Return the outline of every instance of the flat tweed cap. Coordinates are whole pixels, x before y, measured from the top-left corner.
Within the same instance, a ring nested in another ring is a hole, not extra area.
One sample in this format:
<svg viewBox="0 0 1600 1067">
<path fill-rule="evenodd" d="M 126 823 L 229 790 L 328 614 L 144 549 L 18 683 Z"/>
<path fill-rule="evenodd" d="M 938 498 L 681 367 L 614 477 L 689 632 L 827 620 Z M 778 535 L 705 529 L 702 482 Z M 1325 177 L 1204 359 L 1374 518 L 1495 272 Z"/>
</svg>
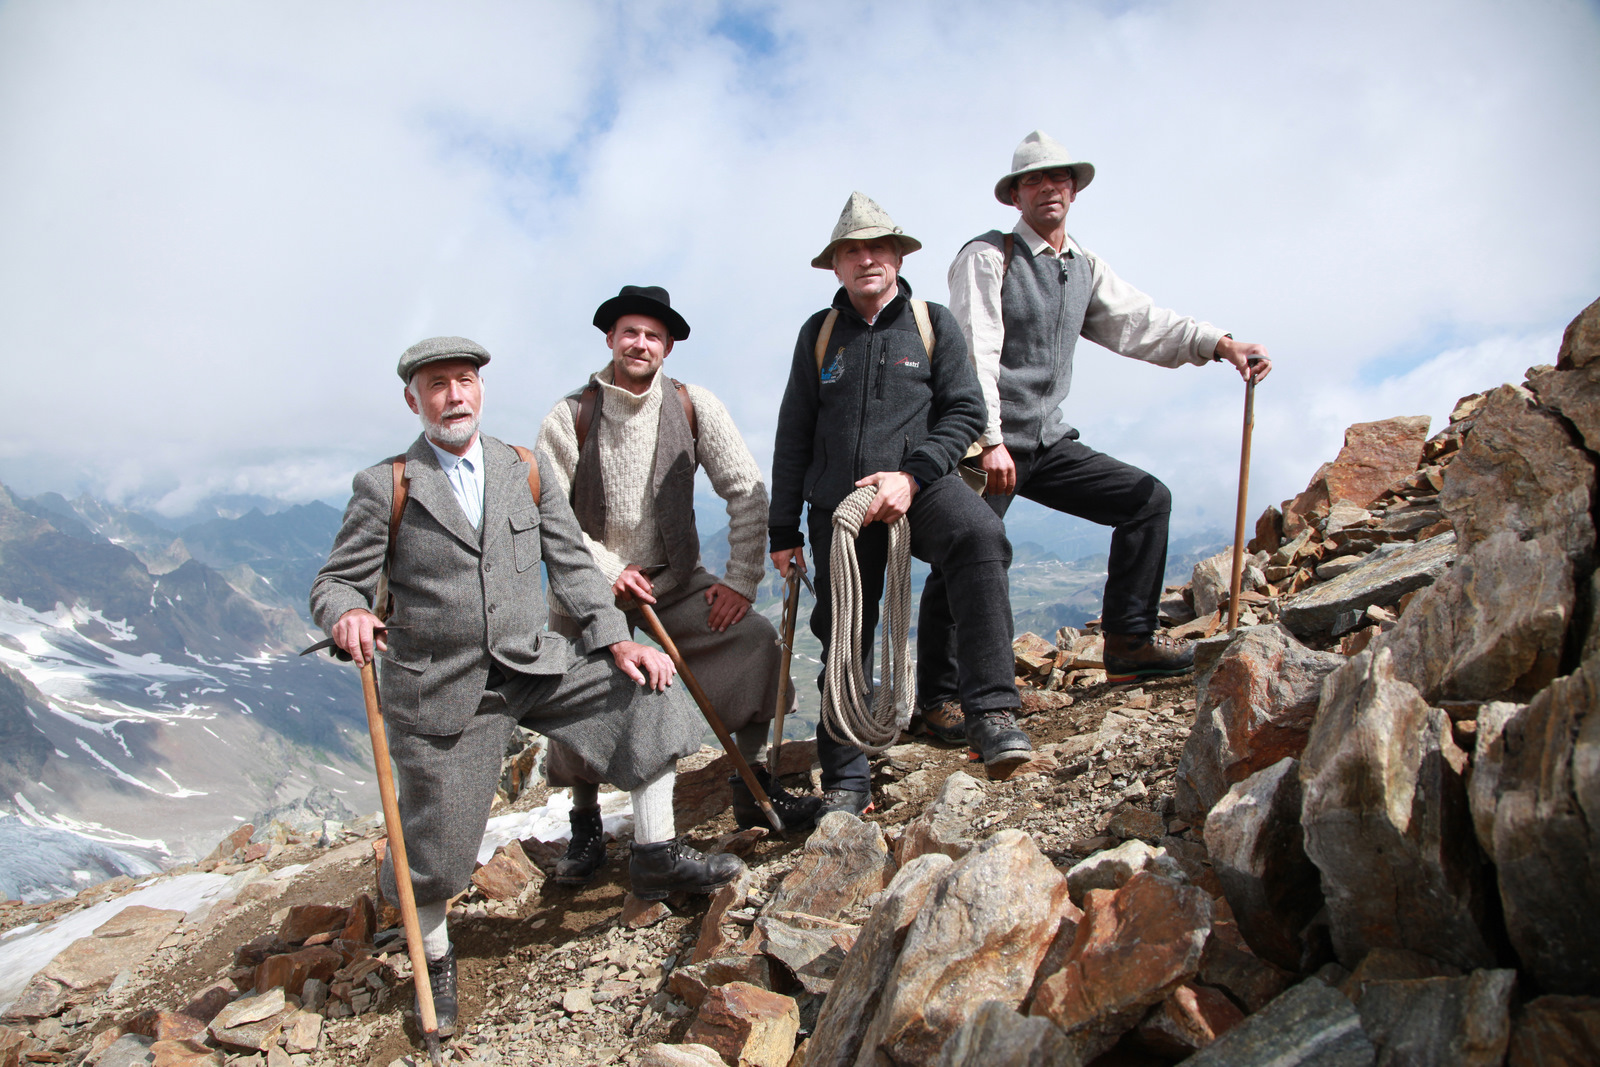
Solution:
<svg viewBox="0 0 1600 1067">
<path fill-rule="evenodd" d="M 408 384 L 415 371 L 425 364 L 442 360 L 459 359 L 471 360 L 480 367 L 490 361 L 490 354 L 481 346 L 466 338 L 454 336 L 444 336 L 426 339 L 408 348 L 400 358 L 397 371 L 402 380 Z"/>
<path fill-rule="evenodd" d="M 685 319 L 670 306 L 670 294 L 663 287 L 624 285 L 616 296 L 605 301 L 597 308 L 592 324 L 607 334 L 619 318 L 628 314 L 642 314 L 656 319 L 666 326 L 671 337 L 677 342 L 689 337 L 690 328 Z"/>
<path fill-rule="evenodd" d="M 811 262 L 812 267 L 827 270 L 833 270 L 832 256 L 840 242 L 850 240 L 866 240 L 888 236 L 896 239 L 902 256 L 918 250 L 922 247 L 920 242 L 906 234 L 878 204 L 858 191 L 851 194 L 834 228 L 829 242 Z"/>
<path fill-rule="evenodd" d="M 996 183 L 994 192 L 997 200 L 1008 206 L 1013 206 L 1011 187 L 1013 181 L 1026 173 L 1043 170 L 1068 169 L 1072 171 L 1077 191 L 1081 191 L 1093 180 L 1095 169 L 1093 164 L 1086 162 L 1074 162 L 1065 147 L 1048 135 L 1038 129 L 1029 133 L 1014 151 L 1011 171 Z"/>
</svg>

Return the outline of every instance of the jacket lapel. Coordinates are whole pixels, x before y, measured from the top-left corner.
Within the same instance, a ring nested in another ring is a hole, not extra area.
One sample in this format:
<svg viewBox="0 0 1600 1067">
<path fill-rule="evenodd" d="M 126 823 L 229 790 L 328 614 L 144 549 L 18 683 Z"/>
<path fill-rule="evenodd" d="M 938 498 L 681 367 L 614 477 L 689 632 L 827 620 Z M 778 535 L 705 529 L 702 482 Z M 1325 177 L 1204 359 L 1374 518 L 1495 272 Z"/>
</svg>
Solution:
<svg viewBox="0 0 1600 1067">
<path fill-rule="evenodd" d="M 517 488 L 526 483 L 526 468 L 511 449 L 501 441 L 485 436 L 483 440 L 485 493 L 483 527 L 484 532 L 483 545 L 487 553 L 490 539 L 501 535 L 508 528 L 507 519 L 511 511 L 518 509 L 522 498 Z"/>
<path fill-rule="evenodd" d="M 468 521 L 431 447 L 422 435 L 407 453 L 406 475 L 409 480 L 409 497 L 423 507 L 450 533 L 475 552 L 480 549 L 480 536 Z"/>
</svg>

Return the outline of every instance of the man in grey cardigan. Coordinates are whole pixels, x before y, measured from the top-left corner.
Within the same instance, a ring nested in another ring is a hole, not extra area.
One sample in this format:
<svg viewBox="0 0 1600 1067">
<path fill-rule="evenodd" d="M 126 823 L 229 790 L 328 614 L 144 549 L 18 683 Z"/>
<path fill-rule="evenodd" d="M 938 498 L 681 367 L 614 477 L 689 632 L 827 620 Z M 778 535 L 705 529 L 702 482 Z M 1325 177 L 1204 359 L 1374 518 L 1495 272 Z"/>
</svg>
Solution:
<svg viewBox="0 0 1600 1067">
<path fill-rule="evenodd" d="M 543 421 L 538 444 L 571 501 L 584 538 L 619 602 L 649 603 L 757 775 L 787 829 L 809 828 L 822 801 L 784 792 L 761 762 L 768 726 L 777 709 L 781 650 L 773 624 L 750 609 L 764 571 L 764 536 L 768 499 L 760 470 L 726 408 L 707 388 L 675 382 L 662 369 L 675 344 L 689 337 L 690 326 L 662 287 L 629 285 L 599 306 L 592 323 L 604 333 L 610 361 L 583 386 L 558 402 Z M 573 788 L 572 839 L 554 874 L 557 883 L 575 885 L 589 881 L 605 858 L 596 773 L 553 742 L 545 768 L 550 785 Z M 693 494 L 696 469 L 704 469 L 715 492 L 727 502 L 729 555 L 723 576 L 712 575 L 701 563 Z M 736 822 L 743 828 L 767 824 L 746 784 L 736 775 L 728 779 Z M 576 633 L 576 623 L 554 613 L 551 628 Z M 791 684 L 782 697 L 792 710 L 795 695 Z M 637 611 L 628 611 L 629 625 L 644 624 Z"/>
<path fill-rule="evenodd" d="M 1103 260 L 1079 246 L 1064 227 L 1074 197 L 1095 177 L 1093 164 L 1073 160 L 1061 144 L 1036 130 L 1014 152 L 1011 170 L 994 185 L 995 198 L 1021 212 L 1012 232 L 988 231 L 964 245 L 949 269 L 950 307 L 967 340 L 987 406 L 979 463 L 987 478 L 987 502 L 1003 517 L 1016 495 L 1113 528 L 1102 614 L 1105 668 L 1116 682 L 1184 673 L 1192 669 L 1193 647 L 1155 632 L 1167 550 L 1171 494 L 1155 476 L 1085 446 L 1059 410 L 1071 387 L 1075 342 L 1080 335 L 1124 356 L 1167 367 L 1223 361 L 1259 381 L 1271 370 L 1264 346 L 1236 341 L 1216 326 L 1167 310 L 1118 277 Z M 930 731 L 953 742 L 960 740 L 956 707 L 955 635 L 944 575 L 936 567 L 924 588 L 919 625 L 918 691 L 923 719 Z"/>
<path fill-rule="evenodd" d="M 374 656 L 397 781 L 402 822 L 442 1034 L 454 1031 L 456 963 L 446 927 L 447 901 L 468 885 L 511 731 L 520 722 L 559 741 L 633 795 L 636 830 L 629 872 L 634 894 L 660 900 L 675 891 L 709 892 L 735 878 L 744 865 L 735 856 L 703 856 L 674 838 L 672 795 L 676 759 L 698 749 L 700 723 L 680 689 L 671 688 L 671 660 L 634 642 L 588 549 L 547 458 L 537 456 L 539 499 L 533 499 L 530 467 L 511 446 L 479 432 L 485 349 L 464 338 L 442 336 L 409 347 L 398 362 L 407 402 L 425 431 L 400 458 L 358 472 L 340 531 L 309 595 L 313 619 L 359 664 Z M 579 629 L 573 642 L 545 629 L 548 613 L 538 563 L 546 566 L 551 593 Z M 386 631 L 373 611 L 386 559 L 391 610 Z M 401 478 L 409 488 L 391 543 L 391 510 Z M 380 875 L 385 896 L 397 900 L 391 859 Z"/>
</svg>

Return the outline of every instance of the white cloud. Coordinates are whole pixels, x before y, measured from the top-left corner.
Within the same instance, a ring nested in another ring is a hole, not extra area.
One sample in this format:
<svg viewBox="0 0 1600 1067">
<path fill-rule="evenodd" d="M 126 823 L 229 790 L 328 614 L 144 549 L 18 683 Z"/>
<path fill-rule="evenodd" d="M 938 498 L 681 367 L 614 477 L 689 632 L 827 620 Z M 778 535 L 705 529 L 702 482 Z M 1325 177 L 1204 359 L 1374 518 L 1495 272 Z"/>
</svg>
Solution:
<svg viewBox="0 0 1600 1067">
<path fill-rule="evenodd" d="M 1074 234 L 1157 300 L 1269 344 L 1280 366 L 1260 395 L 1255 508 L 1296 492 L 1350 422 L 1427 410 L 1516 374 L 1503 367 L 1554 359 L 1553 336 L 1600 288 L 1600 208 L 1590 190 L 1600 167 L 1600 20 L 1586 3 L 1358 5 L 1316 9 L 1273 4 L 749 5 L 123 5 L 35 1 L 0 5 L 0 361 L 10 402 L 0 426 L 0 478 L 26 491 L 83 488 L 181 506 L 215 490 L 303 499 L 340 494 L 354 468 L 400 449 L 416 432 L 390 368 L 404 346 L 431 333 L 465 333 L 490 348 L 488 429 L 530 443 L 543 412 L 603 359 L 591 309 L 625 281 L 667 285 L 695 328 L 668 370 L 718 390 L 764 464 L 796 328 L 832 294 L 830 277 L 807 266 L 851 188 L 868 191 L 927 246 L 906 267 L 921 296 L 944 299 L 943 270 L 963 240 L 1014 217 L 987 193 L 1023 132 L 1043 126 L 1100 169 L 1070 218 Z M 1241 387 L 1219 368 L 1156 371 L 1084 346 L 1069 413 L 1092 445 L 1151 467 L 1174 487 L 1180 524 L 1230 521 Z"/>
</svg>

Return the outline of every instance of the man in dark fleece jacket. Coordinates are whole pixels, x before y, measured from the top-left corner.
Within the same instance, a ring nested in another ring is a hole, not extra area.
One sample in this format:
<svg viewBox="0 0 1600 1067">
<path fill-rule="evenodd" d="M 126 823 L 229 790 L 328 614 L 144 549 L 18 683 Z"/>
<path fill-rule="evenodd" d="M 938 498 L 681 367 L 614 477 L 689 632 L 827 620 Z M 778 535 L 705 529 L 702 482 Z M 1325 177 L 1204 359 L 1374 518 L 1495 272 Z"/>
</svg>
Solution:
<svg viewBox="0 0 1600 1067">
<path fill-rule="evenodd" d="M 983 428 L 987 411 L 957 322 L 945 307 L 927 304 L 934 342 L 930 353 L 918 328 L 909 285 L 897 275 L 903 255 L 921 248 L 872 200 L 853 192 L 829 241 L 811 265 L 833 270 L 842 285 L 833 301 L 834 316 L 820 367 L 816 349 L 830 310 L 818 311 L 801 328 L 778 421 L 773 461 L 769 532 L 772 560 L 781 574 L 804 564 L 801 506 L 808 508 L 818 598 L 810 625 L 826 650 L 832 629 L 829 572 L 833 509 L 858 486 L 878 486 L 856 544 L 863 585 L 862 633 L 875 631 L 887 560 L 888 526 L 904 515 L 909 519 L 912 555 L 940 567 L 946 578 L 959 641 L 959 692 L 969 746 L 991 767 L 1030 759 L 1031 746 L 1014 721 L 1019 699 L 1014 681 L 1008 577 L 1011 549 L 1000 520 L 956 474 L 956 465 Z M 865 812 L 871 804 L 868 761 L 859 748 L 833 740 L 825 726 L 817 731 L 825 811 Z M 862 649 L 870 677 L 871 637 Z"/>
</svg>

